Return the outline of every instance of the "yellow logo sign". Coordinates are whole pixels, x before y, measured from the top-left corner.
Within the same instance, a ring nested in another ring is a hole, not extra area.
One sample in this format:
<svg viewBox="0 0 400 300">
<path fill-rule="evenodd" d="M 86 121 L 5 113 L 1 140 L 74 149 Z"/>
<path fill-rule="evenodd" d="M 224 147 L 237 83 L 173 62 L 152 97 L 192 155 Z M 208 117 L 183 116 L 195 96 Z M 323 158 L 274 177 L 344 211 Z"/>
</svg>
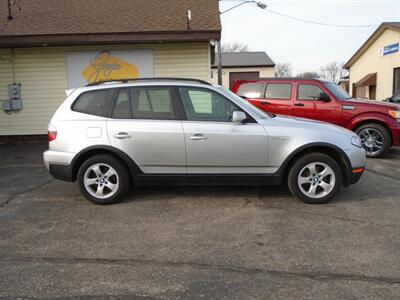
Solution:
<svg viewBox="0 0 400 300">
<path fill-rule="evenodd" d="M 110 52 L 105 50 L 101 52 L 90 60 L 90 64 L 82 71 L 82 75 L 86 80 L 88 84 L 100 81 L 109 80 L 114 80 L 128 78 L 137 78 L 139 74 L 137 67 L 125 61 L 120 58 L 115 56 L 111 56 Z"/>
</svg>

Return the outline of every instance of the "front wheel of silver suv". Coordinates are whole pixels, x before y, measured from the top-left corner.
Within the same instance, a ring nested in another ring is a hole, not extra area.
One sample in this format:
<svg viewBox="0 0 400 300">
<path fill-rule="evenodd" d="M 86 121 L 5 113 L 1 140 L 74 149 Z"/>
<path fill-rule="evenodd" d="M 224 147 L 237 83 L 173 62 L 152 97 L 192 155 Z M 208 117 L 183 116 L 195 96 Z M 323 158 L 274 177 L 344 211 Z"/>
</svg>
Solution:
<svg viewBox="0 0 400 300">
<path fill-rule="evenodd" d="M 119 160 L 114 157 L 109 155 L 102 154 L 91 157 L 82 164 L 78 172 L 78 183 L 81 191 L 86 199 L 96 204 L 106 205 L 115 203 L 122 200 L 129 190 L 130 184 L 130 179 L 129 174 L 124 165 Z"/>
<path fill-rule="evenodd" d="M 302 201 L 309 204 L 320 204 L 328 202 L 336 196 L 340 189 L 342 184 L 342 172 L 340 167 L 336 161 L 331 157 L 322 153 L 310 153 L 300 158 L 294 163 L 289 171 L 288 178 L 288 185 L 289 189 L 293 195 Z"/>
</svg>

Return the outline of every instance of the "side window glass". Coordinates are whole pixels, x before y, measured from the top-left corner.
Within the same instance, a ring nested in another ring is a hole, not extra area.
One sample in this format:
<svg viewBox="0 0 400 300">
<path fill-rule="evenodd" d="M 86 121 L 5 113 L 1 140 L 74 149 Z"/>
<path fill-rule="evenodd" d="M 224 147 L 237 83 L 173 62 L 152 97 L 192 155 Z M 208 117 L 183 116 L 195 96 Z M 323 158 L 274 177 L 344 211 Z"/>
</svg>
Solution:
<svg viewBox="0 0 400 300">
<path fill-rule="evenodd" d="M 262 89 L 263 85 L 264 84 L 260 83 L 250 82 L 252 83 L 247 83 L 241 84 L 237 92 L 237 95 L 244 98 L 256 99 L 262 97 L 261 92 L 262 94 Z"/>
<path fill-rule="evenodd" d="M 304 84 L 300 84 L 298 88 L 298 94 L 297 99 L 300 100 L 315 100 L 319 99 L 319 98 L 322 93 L 324 93 L 318 86 L 314 85 Z"/>
<path fill-rule="evenodd" d="M 147 88 L 135 88 L 132 90 L 133 94 L 133 100 L 132 104 L 133 110 L 133 117 L 136 119 L 158 119 L 163 120 L 174 119 L 174 114 L 172 102 L 171 92 L 169 87 L 151 87 Z"/>
<path fill-rule="evenodd" d="M 179 92 L 181 96 L 186 114 L 189 121 L 202 121 L 225 122 L 230 122 L 233 112 L 238 110 L 243 111 L 238 106 L 226 98 L 219 94 L 209 90 L 192 88 L 179 88 Z"/>
<path fill-rule="evenodd" d="M 107 117 L 111 109 L 112 104 L 112 100 L 115 90 L 113 89 L 107 89 L 105 90 L 98 90 L 84 93 L 80 95 L 78 99 L 74 104 L 72 108 L 74 111 L 97 116 Z"/>
<path fill-rule="evenodd" d="M 291 98 L 291 84 L 277 83 L 268 83 L 266 89 L 266 94 L 265 98 L 270 99 L 275 99 L 290 100 Z"/>
<path fill-rule="evenodd" d="M 112 118 L 119 119 L 128 119 L 132 118 L 132 114 L 130 104 L 129 90 L 127 89 L 123 89 L 119 90 L 118 94 L 113 111 Z"/>
</svg>

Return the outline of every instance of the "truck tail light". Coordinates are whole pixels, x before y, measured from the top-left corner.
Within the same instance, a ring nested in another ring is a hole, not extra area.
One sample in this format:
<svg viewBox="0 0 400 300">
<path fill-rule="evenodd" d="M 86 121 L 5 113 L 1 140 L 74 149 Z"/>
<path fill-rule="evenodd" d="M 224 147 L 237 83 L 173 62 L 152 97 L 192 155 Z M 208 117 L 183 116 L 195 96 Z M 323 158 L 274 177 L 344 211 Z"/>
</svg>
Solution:
<svg viewBox="0 0 400 300">
<path fill-rule="evenodd" d="M 57 131 L 55 127 L 53 125 L 49 124 L 48 129 L 48 142 L 50 142 L 56 139 L 57 135 Z"/>
</svg>

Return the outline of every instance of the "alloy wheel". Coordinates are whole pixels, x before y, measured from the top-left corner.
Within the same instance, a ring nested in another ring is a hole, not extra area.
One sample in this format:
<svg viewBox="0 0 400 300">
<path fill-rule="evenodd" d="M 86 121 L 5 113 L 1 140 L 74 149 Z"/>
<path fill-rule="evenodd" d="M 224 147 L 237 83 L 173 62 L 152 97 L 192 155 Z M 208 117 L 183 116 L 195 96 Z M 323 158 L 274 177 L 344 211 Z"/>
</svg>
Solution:
<svg viewBox="0 0 400 300">
<path fill-rule="evenodd" d="M 119 183 L 119 178 L 116 170 L 109 165 L 104 163 L 97 163 L 88 167 L 84 175 L 84 185 L 87 192 L 94 197 L 101 199 L 108 198 L 112 196 L 118 191 Z"/>
<path fill-rule="evenodd" d="M 374 128 L 363 128 L 359 133 L 359 137 L 361 138 L 363 147 L 366 151 L 368 155 L 373 156 L 380 152 L 381 150 L 384 146 L 384 137 L 382 133 L 378 130 Z"/>
<path fill-rule="evenodd" d="M 325 163 L 321 162 L 311 162 L 302 168 L 298 175 L 298 180 L 297 178 L 298 185 L 302 193 L 311 198 L 317 199 L 324 197 L 330 193 L 334 189 L 336 181 L 335 173 L 331 167 Z"/>
</svg>

